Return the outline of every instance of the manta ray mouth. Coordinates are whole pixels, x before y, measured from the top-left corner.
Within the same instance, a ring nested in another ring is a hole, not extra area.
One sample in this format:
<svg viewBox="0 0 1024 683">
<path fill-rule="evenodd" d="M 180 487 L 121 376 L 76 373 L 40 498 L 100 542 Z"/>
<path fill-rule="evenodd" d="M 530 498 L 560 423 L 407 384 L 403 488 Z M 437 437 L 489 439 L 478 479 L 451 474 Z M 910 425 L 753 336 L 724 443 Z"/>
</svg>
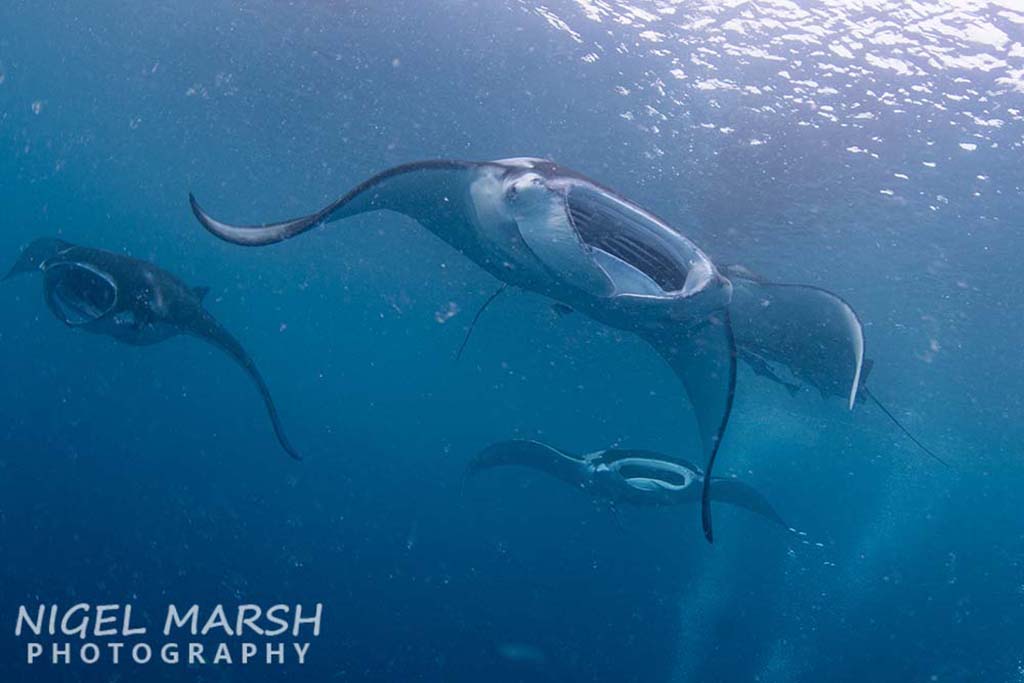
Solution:
<svg viewBox="0 0 1024 683">
<path fill-rule="evenodd" d="M 72 326 L 81 326 L 102 318 L 114 308 L 117 300 L 117 286 L 109 275 L 98 270 L 89 264 L 68 262 L 51 264 L 45 269 L 44 282 L 47 303 L 55 315 L 66 324 Z"/>
<path fill-rule="evenodd" d="M 631 293 L 660 294 L 675 292 L 684 289 L 688 274 L 687 265 L 679 260 L 657 232 L 649 218 L 610 197 L 583 188 L 575 187 L 568 192 L 566 199 L 570 219 L 581 240 L 597 252 L 600 264 L 620 289 L 625 289 Z"/>
<path fill-rule="evenodd" d="M 677 464 L 664 461 L 636 458 L 626 458 L 615 463 L 611 466 L 617 470 L 618 474 L 628 481 L 644 481 L 661 488 L 678 490 L 686 488 L 692 484 L 696 478 L 693 472 Z"/>
</svg>

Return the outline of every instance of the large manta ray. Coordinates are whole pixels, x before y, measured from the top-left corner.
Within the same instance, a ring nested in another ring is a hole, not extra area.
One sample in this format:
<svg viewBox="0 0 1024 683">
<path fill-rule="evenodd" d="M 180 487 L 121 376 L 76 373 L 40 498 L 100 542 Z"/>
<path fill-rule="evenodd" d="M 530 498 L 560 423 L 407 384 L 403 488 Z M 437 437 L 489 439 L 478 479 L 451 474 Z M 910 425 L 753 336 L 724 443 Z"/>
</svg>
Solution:
<svg viewBox="0 0 1024 683">
<path fill-rule="evenodd" d="M 857 395 L 864 355 L 863 329 L 853 310 L 841 299 L 823 290 L 795 285 L 778 285 L 725 275 L 692 241 L 650 212 L 580 174 L 541 158 L 517 158 L 486 162 L 439 160 L 404 164 L 371 177 L 334 202 L 311 215 L 281 222 L 251 226 L 230 225 L 211 218 L 190 195 L 193 212 L 205 228 L 224 240 L 249 247 L 281 242 L 318 226 L 366 212 L 388 209 L 409 216 L 502 282 L 543 295 L 607 325 L 639 335 L 663 357 L 683 383 L 697 421 L 706 472 L 702 489 L 702 522 L 706 539 L 713 541 L 710 495 L 714 463 L 728 423 L 735 390 L 738 346 L 789 367 L 793 374 L 827 391 L 844 395 L 851 407 Z"/>
<path fill-rule="evenodd" d="M 301 458 L 287 439 L 270 393 L 254 362 L 238 341 L 204 308 L 202 300 L 209 290 L 204 287 L 192 288 L 170 273 L 148 262 L 97 249 L 74 245 L 58 239 L 40 237 L 25 248 L 19 259 L 3 279 L 35 271 L 42 272 L 45 301 L 53 315 L 70 327 L 87 332 L 105 335 L 127 344 L 140 346 L 154 344 L 180 334 L 188 334 L 203 339 L 224 351 L 245 370 L 262 397 L 280 446 L 294 459 Z"/>
</svg>

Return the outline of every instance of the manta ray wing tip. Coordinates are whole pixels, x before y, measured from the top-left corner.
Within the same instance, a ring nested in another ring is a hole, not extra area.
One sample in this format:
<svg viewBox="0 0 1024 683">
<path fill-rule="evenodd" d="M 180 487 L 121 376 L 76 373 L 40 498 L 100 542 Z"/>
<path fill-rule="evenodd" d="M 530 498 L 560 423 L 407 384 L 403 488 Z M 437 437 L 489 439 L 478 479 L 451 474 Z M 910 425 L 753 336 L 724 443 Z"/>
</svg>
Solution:
<svg viewBox="0 0 1024 683">
<path fill-rule="evenodd" d="M 303 456 L 296 450 L 288 440 L 282 439 L 279 433 L 279 441 L 285 451 L 294 461 L 301 462 L 304 460 Z"/>
<path fill-rule="evenodd" d="M 190 207 L 193 213 L 200 222 L 205 222 L 207 217 L 205 212 L 200 205 L 195 196 L 191 191 L 188 196 Z"/>
<path fill-rule="evenodd" d="M 189 203 L 193 214 L 200 224 L 208 231 L 224 239 L 229 239 L 217 228 L 221 227 L 217 223 L 202 207 L 199 203 L 194 194 L 189 192 Z"/>
</svg>

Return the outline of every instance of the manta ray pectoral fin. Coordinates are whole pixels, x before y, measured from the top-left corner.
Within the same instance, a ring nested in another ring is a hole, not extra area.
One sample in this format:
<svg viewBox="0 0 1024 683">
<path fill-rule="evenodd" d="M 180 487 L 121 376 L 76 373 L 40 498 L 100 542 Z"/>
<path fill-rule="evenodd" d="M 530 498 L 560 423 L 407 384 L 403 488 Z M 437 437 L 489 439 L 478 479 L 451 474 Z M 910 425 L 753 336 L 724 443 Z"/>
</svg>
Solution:
<svg viewBox="0 0 1024 683">
<path fill-rule="evenodd" d="M 188 196 L 194 216 L 209 232 L 226 241 L 245 246 L 261 246 L 283 241 L 321 225 L 365 212 L 386 209 L 405 214 L 419 221 L 432 230 L 452 229 L 465 219 L 464 197 L 468 183 L 466 172 L 480 165 L 472 162 L 449 160 L 434 160 L 411 163 L 391 168 L 364 181 L 337 200 L 309 215 L 285 221 L 247 226 L 224 223 L 213 218 L 203 210 L 193 195 Z"/>
<path fill-rule="evenodd" d="M 465 476 L 470 477 L 484 470 L 506 466 L 516 466 L 529 468 L 541 471 L 572 485 L 580 485 L 585 475 L 585 462 L 574 456 L 537 441 L 527 440 L 510 440 L 492 444 L 481 451 L 466 465 Z"/>
<path fill-rule="evenodd" d="M 730 306 L 737 344 L 765 359 L 785 365 L 798 378 L 813 385 L 826 395 L 842 396 L 851 410 L 854 406 L 862 379 L 865 345 L 863 327 L 852 307 L 840 297 L 826 290 L 811 286 L 770 283 L 744 279 L 733 274 L 733 297 Z"/>
<path fill-rule="evenodd" d="M 670 365 L 682 382 L 694 411 L 705 458 L 705 476 L 702 492 L 702 523 L 705 536 L 709 542 L 713 542 L 713 530 L 710 505 L 712 498 L 711 476 L 716 456 L 723 440 L 734 400 L 736 379 L 736 347 L 729 310 L 724 308 L 714 312 L 705 320 L 687 329 L 680 330 L 675 326 L 666 325 L 654 331 L 647 331 L 641 334 Z"/>
<path fill-rule="evenodd" d="M 763 495 L 751 486 L 737 479 L 717 477 L 713 481 L 712 496 L 713 500 L 746 509 L 776 524 L 788 529 L 788 525 Z"/>
<path fill-rule="evenodd" d="M 263 400 L 274 431 L 280 445 L 292 459 L 301 460 L 301 456 L 292 445 L 286 435 L 270 391 L 252 359 L 241 345 L 211 314 L 204 312 L 195 320 L 188 332 L 211 343 L 227 353 L 242 367 L 256 386 Z"/>
<path fill-rule="evenodd" d="M 262 246 L 286 240 L 292 237 L 315 227 L 326 219 L 323 211 L 299 218 L 281 222 L 247 226 L 239 226 L 227 224 L 213 218 L 203 210 L 191 192 L 189 198 L 191 208 L 196 218 L 209 232 L 226 241 L 243 246 Z"/>
</svg>

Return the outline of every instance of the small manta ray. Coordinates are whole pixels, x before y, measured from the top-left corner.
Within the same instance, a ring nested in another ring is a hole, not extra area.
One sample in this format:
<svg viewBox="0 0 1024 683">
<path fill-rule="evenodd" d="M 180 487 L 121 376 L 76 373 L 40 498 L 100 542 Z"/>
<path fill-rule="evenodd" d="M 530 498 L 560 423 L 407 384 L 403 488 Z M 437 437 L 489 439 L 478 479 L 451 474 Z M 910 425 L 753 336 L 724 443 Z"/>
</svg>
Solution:
<svg viewBox="0 0 1024 683">
<path fill-rule="evenodd" d="M 334 202 L 310 215 L 281 222 L 250 226 L 233 226 L 210 217 L 190 194 L 191 208 L 201 224 L 217 237 L 239 245 L 258 246 L 280 242 L 320 226 L 371 211 L 388 210 L 409 216 L 503 283 L 539 294 L 608 326 L 637 334 L 662 356 L 682 382 L 696 419 L 706 475 L 702 485 L 702 518 L 705 537 L 712 543 L 711 489 L 719 484 L 711 474 L 727 427 L 735 393 L 738 346 L 787 366 L 798 378 L 845 397 L 851 409 L 858 392 L 864 356 L 864 331 L 852 308 L 837 296 L 816 288 L 763 283 L 747 278 L 737 284 L 686 236 L 640 206 L 576 172 L 541 158 L 515 158 L 484 162 L 439 160 L 405 164 L 371 177 Z"/>
<path fill-rule="evenodd" d="M 25 248 L 17 262 L 2 280 L 24 273 L 38 271 L 42 272 L 45 301 L 53 315 L 70 327 L 92 333 L 107 335 L 127 344 L 139 346 L 154 344 L 181 334 L 189 334 L 203 339 L 224 351 L 243 368 L 255 384 L 263 399 L 277 438 L 283 448 L 292 458 L 301 459 L 286 437 L 268 388 L 249 355 L 235 338 L 203 307 L 202 300 L 209 290 L 205 287 L 192 288 L 170 273 L 147 262 L 102 250 L 78 246 L 53 238 L 39 238 Z"/>
<path fill-rule="evenodd" d="M 699 502 L 705 476 L 699 467 L 683 460 L 644 450 L 622 449 L 606 449 L 583 455 L 570 454 L 533 440 L 509 440 L 490 445 L 478 454 L 468 463 L 465 474 L 468 478 L 490 469 L 507 466 L 525 467 L 540 471 L 569 484 L 580 488 L 597 500 L 614 506 L 621 503 L 643 506 L 669 506 Z M 737 479 L 716 477 L 710 490 L 713 500 L 743 508 L 785 528 L 790 528 L 767 500 L 753 488 Z"/>
</svg>

